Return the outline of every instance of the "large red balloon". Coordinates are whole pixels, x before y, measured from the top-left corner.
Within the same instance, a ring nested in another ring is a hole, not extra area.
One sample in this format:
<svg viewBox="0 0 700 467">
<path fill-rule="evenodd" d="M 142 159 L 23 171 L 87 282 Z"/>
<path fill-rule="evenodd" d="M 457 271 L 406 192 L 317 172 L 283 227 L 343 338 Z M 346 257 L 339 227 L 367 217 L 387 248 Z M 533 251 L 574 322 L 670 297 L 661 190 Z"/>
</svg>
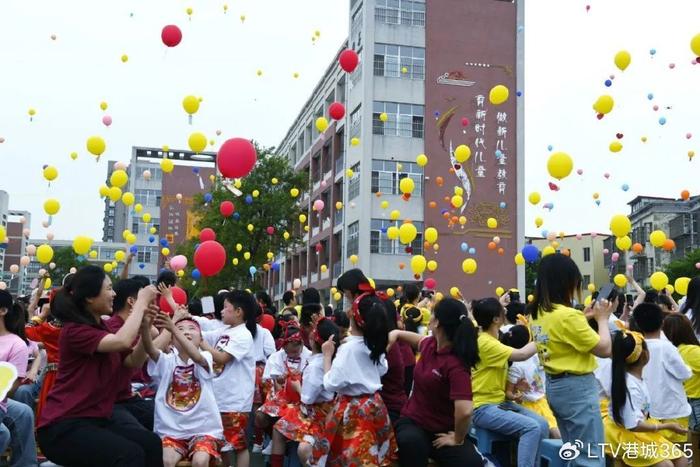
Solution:
<svg viewBox="0 0 700 467">
<path fill-rule="evenodd" d="M 345 108 L 342 103 L 337 102 L 333 102 L 329 107 L 328 111 L 331 118 L 335 120 L 341 120 L 345 115 Z"/>
<path fill-rule="evenodd" d="M 257 156 L 255 148 L 250 141 L 242 138 L 233 138 L 224 142 L 217 155 L 217 166 L 222 175 L 227 178 L 241 178 L 247 176 L 253 169 L 257 160 Z"/>
<path fill-rule="evenodd" d="M 175 286 L 171 288 L 173 299 L 178 305 L 187 305 L 187 295 L 185 291 L 179 287 Z M 161 295 L 159 302 L 159 306 L 161 310 L 166 312 L 171 315 L 175 312 L 170 306 L 165 298 Z"/>
<path fill-rule="evenodd" d="M 437 284 L 435 279 L 431 278 L 429 278 L 425 280 L 424 284 L 425 288 L 433 290 L 435 289 Z"/>
<path fill-rule="evenodd" d="M 220 211 L 221 215 L 225 217 L 229 217 L 234 213 L 235 209 L 235 208 L 234 204 L 230 201 L 227 200 L 220 203 Z"/>
<path fill-rule="evenodd" d="M 163 43 L 168 47 L 175 47 L 181 42 L 182 38 L 182 33 L 179 27 L 175 25 L 167 25 L 162 29 L 161 38 Z"/>
<path fill-rule="evenodd" d="M 199 237 L 200 242 L 212 241 L 216 240 L 216 233 L 210 228 L 205 228 L 200 232 Z"/>
<path fill-rule="evenodd" d="M 359 56 L 355 51 L 350 49 L 345 49 L 339 56 L 339 61 L 341 68 L 345 71 L 349 73 L 353 72 L 357 66 L 359 62 Z"/>
<path fill-rule="evenodd" d="M 210 240 L 200 244 L 194 254 L 194 262 L 196 267 L 200 272 L 202 276 L 214 276 L 222 270 L 226 262 L 226 253 L 224 247 L 216 241 Z"/>
</svg>

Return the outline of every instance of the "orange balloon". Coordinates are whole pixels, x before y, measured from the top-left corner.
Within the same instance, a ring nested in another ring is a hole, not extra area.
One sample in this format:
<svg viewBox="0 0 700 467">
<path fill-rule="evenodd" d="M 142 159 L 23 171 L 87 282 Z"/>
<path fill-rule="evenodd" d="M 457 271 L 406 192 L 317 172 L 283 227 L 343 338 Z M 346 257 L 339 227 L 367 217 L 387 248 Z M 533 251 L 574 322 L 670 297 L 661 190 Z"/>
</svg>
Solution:
<svg viewBox="0 0 700 467">
<path fill-rule="evenodd" d="M 634 243 L 631 248 L 634 253 L 641 253 L 643 250 L 643 246 L 639 243 Z"/>
<path fill-rule="evenodd" d="M 424 249 L 426 249 L 426 250 L 430 248 L 430 243 L 426 241 L 424 243 Z"/>
<path fill-rule="evenodd" d="M 449 219 L 450 215 L 448 212 L 445 212 L 443 215 L 443 216 L 445 219 Z"/>
<path fill-rule="evenodd" d="M 402 270 L 405 268 L 405 263 L 399 263 L 399 269 Z"/>
<path fill-rule="evenodd" d="M 455 173 L 455 169 L 452 167 L 449 168 L 449 173 L 453 174 Z"/>
<path fill-rule="evenodd" d="M 434 201 L 430 201 L 429 203 L 429 207 L 431 208 L 435 208 L 437 207 L 437 203 Z"/>
<path fill-rule="evenodd" d="M 676 246 L 674 241 L 671 239 L 666 239 L 663 244 L 662 246 L 663 250 L 669 252 L 675 249 Z"/>
<path fill-rule="evenodd" d="M 377 192 L 376 195 L 377 198 L 380 198 L 382 196 L 382 192 Z"/>
<path fill-rule="evenodd" d="M 681 199 L 686 200 L 688 200 L 690 196 L 690 194 L 688 190 L 683 190 L 681 193 Z"/>
<path fill-rule="evenodd" d="M 458 217 L 456 216 L 452 216 L 451 218 L 451 222 L 453 223 L 457 223 L 458 221 Z"/>
<path fill-rule="evenodd" d="M 435 180 L 437 185 L 440 186 L 442 186 L 444 182 L 443 178 L 441 176 L 437 176 Z"/>
<path fill-rule="evenodd" d="M 446 196 L 445 195 L 444 200 L 445 202 L 450 203 L 450 197 Z"/>
<path fill-rule="evenodd" d="M 561 253 L 566 256 L 570 256 L 570 250 L 568 249 L 563 249 L 562 248 Z"/>
<path fill-rule="evenodd" d="M 496 243 L 492 241 L 488 243 L 488 249 L 491 250 L 495 250 L 497 247 Z"/>
<path fill-rule="evenodd" d="M 398 286 L 396 289 L 396 291 L 401 292 L 402 292 L 403 289 L 402 286 Z"/>
<path fill-rule="evenodd" d="M 498 252 L 499 255 L 504 255 L 505 250 L 503 248 L 499 248 L 497 252 Z"/>
</svg>

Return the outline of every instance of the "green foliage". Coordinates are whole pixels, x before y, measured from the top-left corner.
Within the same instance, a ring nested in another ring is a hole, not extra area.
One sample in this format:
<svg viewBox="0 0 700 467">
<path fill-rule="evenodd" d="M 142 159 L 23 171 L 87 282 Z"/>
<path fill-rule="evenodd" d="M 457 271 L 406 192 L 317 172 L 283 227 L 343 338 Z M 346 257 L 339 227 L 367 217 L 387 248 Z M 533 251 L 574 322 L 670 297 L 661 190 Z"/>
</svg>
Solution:
<svg viewBox="0 0 700 467">
<path fill-rule="evenodd" d="M 526 286 L 525 297 L 522 298 L 523 300 L 529 295 L 534 293 L 535 288 L 535 284 L 537 276 L 537 272 L 539 265 L 540 259 L 533 263 L 527 262 L 525 266 L 525 280 Z"/>
<path fill-rule="evenodd" d="M 191 272 L 194 266 L 194 250 L 199 238 L 192 238 L 177 248 L 177 253 L 188 257 L 188 267 L 182 282 L 190 295 L 202 296 L 215 293 L 219 290 L 231 287 L 257 289 L 262 285 L 256 283 L 260 273 L 253 278 L 249 272 L 251 265 L 261 271 L 268 260 L 268 252 L 276 253 L 297 245 L 301 240 L 302 231 L 299 227 L 299 215 L 307 211 L 306 207 L 300 207 L 297 202 L 308 187 L 308 174 L 294 172 L 285 157 L 271 154 L 271 150 L 262 149 L 256 145 L 258 161 L 253 171 L 245 178 L 240 180 L 241 197 L 236 197 L 219 178 L 211 189 L 212 201 L 205 206 L 203 193 L 195 197 L 193 212 L 199 217 L 196 227 L 200 230 L 207 227 L 215 231 L 217 241 L 223 245 L 227 254 L 226 264 L 223 270 L 214 277 L 203 278 L 192 286 Z M 226 200 L 233 201 L 239 219 L 223 217 L 219 211 L 220 203 Z M 246 195 L 253 196 L 254 189 L 260 192 L 250 205 L 245 203 Z M 301 194 L 293 199 L 289 191 L 296 187 Z M 275 229 L 273 235 L 269 235 L 266 230 L 270 226 Z M 250 260 L 244 260 L 244 252 L 250 252 Z M 231 264 L 234 258 L 238 258 L 238 265 Z M 289 239 L 284 239 L 284 232 L 289 232 Z M 247 229 L 249 224 L 253 226 L 252 232 Z M 237 251 L 236 245 L 241 244 L 241 250 Z M 272 183 L 273 178 L 277 179 L 277 184 Z"/>
<path fill-rule="evenodd" d="M 78 256 L 71 247 L 59 247 L 54 249 L 54 256 L 52 261 L 57 266 L 52 270 L 50 270 L 50 276 L 55 286 L 59 286 L 64 276 L 67 275 L 72 267 L 79 268 L 88 264 L 86 260 L 80 260 Z"/>
<path fill-rule="evenodd" d="M 697 249 L 687 254 L 684 258 L 672 262 L 668 265 L 665 272 L 669 278 L 669 281 L 672 285 L 676 279 L 680 277 L 688 277 L 692 278 L 699 274 L 700 272 L 695 266 L 696 263 L 700 262 L 700 249 Z"/>
</svg>

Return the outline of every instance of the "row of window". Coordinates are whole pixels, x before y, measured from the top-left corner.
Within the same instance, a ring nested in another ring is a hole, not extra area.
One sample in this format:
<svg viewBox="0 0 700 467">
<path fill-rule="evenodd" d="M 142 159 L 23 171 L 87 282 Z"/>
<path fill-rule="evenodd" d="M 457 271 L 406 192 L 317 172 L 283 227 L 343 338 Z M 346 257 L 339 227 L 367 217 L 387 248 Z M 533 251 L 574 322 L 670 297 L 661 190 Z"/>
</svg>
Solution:
<svg viewBox="0 0 700 467">
<path fill-rule="evenodd" d="M 386 77 L 405 77 L 411 79 L 423 80 L 425 76 L 425 49 L 421 47 L 417 47 L 394 45 L 377 43 L 375 46 L 374 65 L 374 75 Z"/>
<path fill-rule="evenodd" d="M 400 221 L 393 221 L 385 219 L 371 219 L 370 242 L 370 252 L 374 253 L 392 255 L 407 255 L 407 245 L 402 244 L 397 240 L 390 240 L 387 236 L 387 229 L 392 226 L 400 227 Z M 348 257 L 358 254 L 359 250 L 359 220 L 348 226 L 347 232 L 346 255 Z M 411 255 L 423 254 L 423 239 L 422 232 L 424 228 L 423 222 L 417 222 L 413 222 L 419 232 L 414 240 L 411 244 Z"/>
<path fill-rule="evenodd" d="M 413 179 L 415 187 L 412 196 L 422 196 L 423 174 L 423 169 L 415 163 L 411 162 L 399 162 L 388 160 L 375 160 L 372 161 L 372 172 L 371 189 L 372 193 L 377 193 L 397 195 L 401 193 L 399 187 L 401 179 L 408 177 Z"/>
<path fill-rule="evenodd" d="M 375 101 L 373 104 L 373 120 L 372 122 L 373 134 L 379 135 L 420 138 L 423 138 L 424 132 L 424 106 L 415 104 Z M 386 120 L 382 122 L 381 115 L 386 113 Z"/>
<path fill-rule="evenodd" d="M 376 0 L 375 20 L 382 23 L 396 25 L 400 24 L 411 26 L 425 26 L 425 12 L 426 6 L 424 0 Z"/>
</svg>

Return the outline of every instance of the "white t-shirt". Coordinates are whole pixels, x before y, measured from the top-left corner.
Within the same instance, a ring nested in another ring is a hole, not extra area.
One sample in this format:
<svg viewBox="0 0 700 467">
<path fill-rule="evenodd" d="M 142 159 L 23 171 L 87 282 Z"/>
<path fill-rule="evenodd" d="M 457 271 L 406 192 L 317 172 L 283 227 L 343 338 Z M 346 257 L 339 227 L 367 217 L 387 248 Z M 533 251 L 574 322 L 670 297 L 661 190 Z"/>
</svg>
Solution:
<svg viewBox="0 0 700 467">
<path fill-rule="evenodd" d="M 257 332 L 254 341 L 254 353 L 256 362 L 265 362 L 269 356 L 275 352 L 276 350 L 274 339 L 270 331 L 257 324 Z"/>
<path fill-rule="evenodd" d="M 296 370 L 301 373 L 306 368 L 308 360 L 311 356 L 311 352 L 307 347 L 303 347 L 298 360 L 289 359 L 286 352 L 283 348 L 273 353 L 267 360 L 264 372 L 263 373 L 263 380 L 274 378 L 287 375 L 288 369 Z"/>
<path fill-rule="evenodd" d="M 526 360 L 513 363 L 509 369 L 508 374 L 508 382 L 515 384 L 523 378 L 531 388 L 523 394 L 523 399 L 530 402 L 535 402 L 545 397 L 545 373 L 539 361 L 538 355 L 536 354 Z"/>
<path fill-rule="evenodd" d="M 373 394 L 382 388 L 381 378 L 388 370 L 386 355 L 382 354 L 379 364 L 375 364 L 370 357 L 370 349 L 365 345 L 363 336 L 347 336 L 338 349 L 336 356 L 328 373 L 323 376 L 324 389 L 343 395 L 355 396 L 367 394 Z"/>
<path fill-rule="evenodd" d="M 648 387 L 651 398 L 650 414 L 655 419 L 667 419 L 685 417 L 691 413 L 691 408 L 687 401 L 686 394 L 682 383 L 692 376 L 692 372 L 682 359 L 676 347 L 666 339 L 645 339 L 649 352 L 650 360 L 643 370 L 643 378 Z"/>
<path fill-rule="evenodd" d="M 202 333 L 207 342 L 218 350 L 230 354 L 233 358 L 223 367 L 215 363 L 213 367 L 214 373 L 213 383 L 216 399 L 220 412 L 249 412 L 252 408 L 255 383 L 255 360 L 253 338 L 244 323 L 233 327 L 228 327 Z"/>
<path fill-rule="evenodd" d="M 301 402 L 308 405 L 317 403 L 330 401 L 334 399 L 335 395 L 333 392 L 325 389 L 323 383 L 324 373 L 323 358 L 323 354 L 319 353 L 313 355 L 308 359 L 308 363 L 303 372 L 301 392 Z"/>
<path fill-rule="evenodd" d="M 213 331 L 221 328 L 225 328 L 227 326 L 219 320 L 215 319 L 210 319 L 205 317 L 199 316 L 191 316 L 200 326 L 201 331 L 204 332 Z"/>
<path fill-rule="evenodd" d="M 150 360 L 148 364 L 148 373 L 158 385 L 155 401 L 154 431 L 162 438 L 166 436 L 178 439 L 185 439 L 195 436 L 207 435 L 223 440 L 223 428 L 212 385 L 213 371 L 213 363 L 211 353 L 201 350 L 202 356 L 207 360 L 208 370 L 190 360 L 183 362 L 175 351 L 168 354 L 161 352 L 157 362 Z"/>
<path fill-rule="evenodd" d="M 629 430 L 635 428 L 640 422 L 644 422 L 647 418 L 649 413 L 650 401 L 649 392 L 645 383 L 647 379 L 641 380 L 627 372 L 626 379 L 628 397 L 620 415 L 625 428 Z M 611 402 L 608 407 L 609 416 L 613 421 L 613 407 Z"/>
<path fill-rule="evenodd" d="M 611 385 L 612 369 L 612 358 L 602 358 L 596 356 L 597 367 L 594 371 L 594 375 L 598 383 L 599 389 L 599 398 L 605 398 L 609 399 L 609 393 Z"/>
</svg>

